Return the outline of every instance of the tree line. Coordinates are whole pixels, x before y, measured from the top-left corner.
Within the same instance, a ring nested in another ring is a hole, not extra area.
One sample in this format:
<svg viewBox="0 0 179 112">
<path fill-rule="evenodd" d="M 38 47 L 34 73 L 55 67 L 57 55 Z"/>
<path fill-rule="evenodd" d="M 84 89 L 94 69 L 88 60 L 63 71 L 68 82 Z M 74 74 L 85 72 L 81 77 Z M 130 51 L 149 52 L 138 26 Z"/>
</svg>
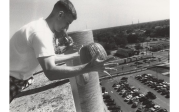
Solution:
<svg viewBox="0 0 179 112">
<path fill-rule="evenodd" d="M 120 28 L 120 27 L 108 29 L 102 29 L 97 31 L 93 33 L 94 35 L 94 40 L 99 43 L 102 44 L 106 51 L 107 50 L 115 50 L 119 48 L 123 48 L 128 44 L 134 44 L 143 42 L 147 42 L 148 40 L 148 38 L 169 38 L 170 34 L 170 28 L 168 20 L 165 24 L 158 24 L 158 22 L 149 24 L 135 25 L 130 25 L 123 27 Z"/>
</svg>

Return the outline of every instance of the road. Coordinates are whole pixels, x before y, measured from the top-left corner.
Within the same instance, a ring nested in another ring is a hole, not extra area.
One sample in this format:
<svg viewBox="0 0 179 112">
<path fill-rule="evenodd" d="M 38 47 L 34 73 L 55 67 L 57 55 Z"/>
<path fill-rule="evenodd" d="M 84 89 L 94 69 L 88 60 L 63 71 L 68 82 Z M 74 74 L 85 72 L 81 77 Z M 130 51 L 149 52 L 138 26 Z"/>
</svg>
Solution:
<svg viewBox="0 0 179 112">
<path fill-rule="evenodd" d="M 162 51 L 164 52 L 159 51 L 161 52 L 153 52 L 153 56 L 157 57 L 157 58 L 161 58 L 161 61 L 160 61 L 157 59 L 155 60 L 157 61 L 150 61 L 150 63 L 146 63 L 142 61 L 144 60 L 140 60 L 136 62 L 140 62 L 143 64 L 137 65 L 136 66 L 135 62 L 132 62 L 120 65 L 114 68 L 118 69 L 116 70 L 118 71 L 110 70 L 112 71 L 107 71 L 112 75 L 114 75 L 118 73 L 129 72 L 127 71 L 134 70 L 140 68 L 142 68 L 152 66 L 157 64 L 160 63 L 168 61 L 168 51 Z M 102 72 L 99 76 L 101 77 L 108 76 L 107 74 L 103 73 Z M 150 52 L 149 54 L 151 54 Z M 116 61 L 117 63 L 117 60 Z"/>
<path fill-rule="evenodd" d="M 169 51 L 157 51 L 159 52 L 154 52 L 154 56 L 158 58 L 162 58 L 160 59 L 164 62 L 168 61 L 168 57 L 170 57 L 167 55 L 171 55 L 169 53 Z"/>
<path fill-rule="evenodd" d="M 135 70 L 141 68 L 141 69 L 147 67 L 155 65 L 159 63 L 159 61 L 154 61 L 149 63 L 151 64 L 147 63 L 144 63 L 143 60 L 141 60 L 137 62 L 141 62 L 143 64 L 137 65 L 136 66 L 135 62 L 128 63 L 126 64 L 120 65 L 114 68 L 118 69 L 116 70 L 118 71 L 110 70 L 112 71 L 108 71 L 111 75 L 115 75 L 120 73 L 127 72 L 133 70 Z M 103 73 L 99 74 L 100 77 L 109 76 L 107 74 Z"/>
</svg>

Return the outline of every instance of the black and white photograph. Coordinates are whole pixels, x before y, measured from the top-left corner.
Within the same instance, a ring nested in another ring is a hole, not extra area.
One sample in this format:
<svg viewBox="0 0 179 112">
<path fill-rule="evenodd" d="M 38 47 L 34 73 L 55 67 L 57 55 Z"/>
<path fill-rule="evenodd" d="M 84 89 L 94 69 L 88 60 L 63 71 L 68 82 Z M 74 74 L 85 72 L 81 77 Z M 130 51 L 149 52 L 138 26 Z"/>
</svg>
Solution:
<svg viewBox="0 0 179 112">
<path fill-rule="evenodd" d="M 170 63 L 172 59 L 170 57 L 170 45 L 171 27 L 170 12 L 170 0 L 9 0 L 9 36 L 8 40 L 9 48 L 9 61 L 8 80 L 5 82 L 9 82 L 8 95 L 8 101 L 9 112 L 171 112 L 170 107 L 170 73 Z M 175 75 L 177 75 L 177 72 L 171 76 Z"/>
</svg>

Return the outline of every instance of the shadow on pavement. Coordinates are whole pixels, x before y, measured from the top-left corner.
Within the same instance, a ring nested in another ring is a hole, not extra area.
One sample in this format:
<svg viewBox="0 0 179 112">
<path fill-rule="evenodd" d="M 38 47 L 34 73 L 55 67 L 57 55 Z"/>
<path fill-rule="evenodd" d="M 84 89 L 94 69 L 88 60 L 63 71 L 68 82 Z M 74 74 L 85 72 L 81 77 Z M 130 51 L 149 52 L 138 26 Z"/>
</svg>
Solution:
<svg viewBox="0 0 179 112">
<path fill-rule="evenodd" d="M 44 91 L 49 89 L 54 88 L 58 86 L 62 85 L 70 81 L 68 80 L 70 79 L 66 79 L 64 80 L 52 83 L 48 85 L 41 87 L 29 90 L 20 92 L 16 97 L 17 98 L 24 96 L 33 94 Z"/>
</svg>

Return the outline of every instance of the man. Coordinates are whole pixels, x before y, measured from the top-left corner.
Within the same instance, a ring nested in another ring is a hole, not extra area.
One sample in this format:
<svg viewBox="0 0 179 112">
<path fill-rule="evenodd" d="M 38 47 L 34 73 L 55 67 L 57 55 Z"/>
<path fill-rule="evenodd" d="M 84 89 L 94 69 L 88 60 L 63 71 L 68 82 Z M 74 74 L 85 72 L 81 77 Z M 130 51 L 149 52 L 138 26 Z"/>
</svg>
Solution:
<svg viewBox="0 0 179 112">
<path fill-rule="evenodd" d="M 105 60 L 99 60 L 97 59 L 99 54 L 94 57 L 89 63 L 77 66 L 70 67 L 68 66 L 63 67 L 59 66 L 55 66 L 57 65 L 54 63 L 58 63 L 66 61 L 66 60 L 75 58 L 79 56 L 78 52 L 73 53 L 69 55 L 58 55 L 56 56 L 54 52 L 53 42 L 54 34 L 59 32 L 63 30 L 66 31 L 71 23 L 76 19 L 77 19 L 76 11 L 72 3 L 68 0 L 60 0 L 55 4 L 53 9 L 50 15 L 45 19 L 41 18 L 38 20 L 29 23 L 21 28 L 14 34 L 10 40 L 10 103 L 16 95 L 24 88 L 25 88 L 32 76 L 38 65 L 40 64 L 43 70 L 46 77 L 50 80 L 56 80 L 60 79 L 73 77 L 82 74 L 92 71 L 103 71 L 106 65 L 104 67 L 104 63 L 111 61 L 114 58 L 110 58 L 104 61 Z"/>
</svg>

